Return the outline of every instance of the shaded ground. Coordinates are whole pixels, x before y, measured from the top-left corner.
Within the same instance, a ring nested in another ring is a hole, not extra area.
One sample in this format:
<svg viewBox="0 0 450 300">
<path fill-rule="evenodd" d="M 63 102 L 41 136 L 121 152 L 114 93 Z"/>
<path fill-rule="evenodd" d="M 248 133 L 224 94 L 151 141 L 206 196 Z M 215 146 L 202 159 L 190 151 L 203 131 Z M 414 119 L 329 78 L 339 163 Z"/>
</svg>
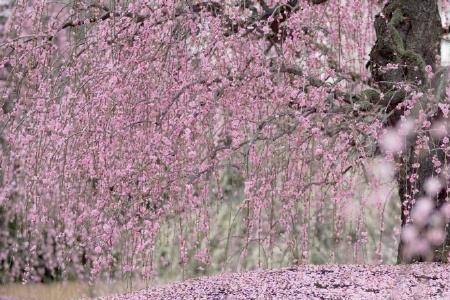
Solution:
<svg viewBox="0 0 450 300">
<path fill-rule="evenodd" d="M 450 299 L 450 265 L 440 264 L 418 264 L 414 265 L 392 266 L 386 265 L 380 266 L 328 265 L 312 266 L 308 265 L 291 268 L 267 271 L 257 271 L 245 273 L 226 274 L 190 280 L 161 287 L 148 289 L 128 294 L 101 298 L 99 300 L 194 299 L 353 299 Z"/>
<path fill-rule="evenodd" d="M 124 280 L 113 280 L 111 281 L 99 281 L 92 285 L 84 282 L 76 281 L 45 283 L 30 283 L 26 284 L 18 283 L 12 283 L 4 285 L 0 285 L 0 300 L 72 300 L 92 298 L 121 293 L 121 294 L 144 288 L 149 285 L 145 282 L 137 280 L 133 280 L 133 284 L 131 287 L 128 281 Z M 160 282 L 154 282 L 154 284 L 160 285 Z"/>
</svg>

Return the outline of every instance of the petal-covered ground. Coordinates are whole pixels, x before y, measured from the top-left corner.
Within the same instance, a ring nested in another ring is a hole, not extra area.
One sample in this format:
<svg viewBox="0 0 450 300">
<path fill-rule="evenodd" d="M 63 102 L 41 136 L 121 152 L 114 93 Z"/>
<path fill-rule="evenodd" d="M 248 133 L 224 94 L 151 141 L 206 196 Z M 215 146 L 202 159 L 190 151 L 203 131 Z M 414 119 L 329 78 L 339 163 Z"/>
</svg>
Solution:
<svg viewBox="0 0 450 300">
<path fill-rule="evenodd" d="M 99 298 L 105 300 L 205 299 L 363 299 L 450 299 L 450 264 L 417 264 L 413 265 L 391 266 L 387 265 L 373 266 L 341 265 L 327 265 L 313 266 L 307 265 L 275 270 L 227 274 L 190 280 L 156 288 L 148 289 L 128 294 Z"/>
</svg>

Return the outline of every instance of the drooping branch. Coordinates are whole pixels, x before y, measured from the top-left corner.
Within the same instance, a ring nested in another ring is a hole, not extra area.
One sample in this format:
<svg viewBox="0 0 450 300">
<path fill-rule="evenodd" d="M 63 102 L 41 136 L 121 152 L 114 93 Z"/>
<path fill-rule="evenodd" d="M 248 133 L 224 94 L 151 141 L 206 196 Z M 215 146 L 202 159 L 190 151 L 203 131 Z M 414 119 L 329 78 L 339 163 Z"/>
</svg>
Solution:
<svg viewBox="0 0 450 300">
<path fill-rule="evenodd" d="M 235 21 L 224 13 L 224 4 L 214 1 L 206 1 L 197 3 L 189 7 L 189 11 L 195 13 L 207 12 L 212 14 L 210 15 L 224 19 L 226 27 L 229 29 L 228 33 L 235 32 L 240 28 L 245 28 L 252 27 L 251 32 L 255 29 L 258 23 L 266 21 L 270 18 L 274 18 L 270 22 L 269 27 L 273 29 L 274 34 L 278 34 L 279 26 L 289 18 L 291 14 L 299 9 L 298 0 L 291 0 L 284 4 L 278 4 L 273 7 L 269 7 L 265 1 L 257 1 L 263 10 L 263 14 L 256 16 L 252 15 L 247 21 Z M 117 17 L 123 16 L 134 19 L 135 23 L 141 23 L 150 18 L 151 18 L 151 15 L 137 15 L 130 12 L 122 14 L 110 12 L 107 7 L 101 7 L 106 13 L 99 17 L 93 17 L 83 20 L 65 22 L 60 29 L 75 27 L 107 20 L 114 16 Z M 315 5 L 327 2 L 327 0 L 310 0 L 310 3 Z M 250 9 L 255 12 L 256 8 L 250 4 L 246 4 L 245 8 Z M 186 13 L 179 10 L 174 15 L 174 17 L 178 17 Z M 88 7 L 98 8 L 98 6 L 92 5 Z M 251 1 L 245 1 L 247 2 L 251 3 Z"/>
</svg>

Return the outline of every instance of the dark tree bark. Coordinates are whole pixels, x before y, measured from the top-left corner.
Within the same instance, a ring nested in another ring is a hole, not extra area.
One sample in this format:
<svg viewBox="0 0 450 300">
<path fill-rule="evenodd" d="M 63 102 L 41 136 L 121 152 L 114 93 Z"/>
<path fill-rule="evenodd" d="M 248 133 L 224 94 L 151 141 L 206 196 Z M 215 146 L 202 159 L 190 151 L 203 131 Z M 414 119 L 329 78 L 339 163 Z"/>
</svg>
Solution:
<svg viewBox="0 0 450 300">
<path fill-rule="evenodd" d="M 387 112 L 394 112 L 387 121 L 386 126 L 393 126 L 398 122 L 403 112 L 395 109 L 399 103 L 403 101 L 408 94 L 399 87 L 399 82 L 406 82 L 414 86 L 417 91 L 424 91 L 434 85 L 426 78 L 425 66 L 430 65 L 435 70 L 439 68 L 436 57 L 439 53 L 441 36 L 443 32 L 438 7 L 437 0 L 391 0 L 385 6 L 381 14 L 376 17 L 375 24 L 377 40 L 370 54 L 370 60 L 369 64 L 373 78 L 378 87 L 384 94 L 393 96 L 387 106 Z M 435 154 L 443 165 L 447 158 L 443 152 L 436 149 L 439 141 L 430 137 L 430 151 L 424 151 L 417 154 L 415 147 L 416 138 L 412 138 L 408 143 L 406 151 L 398 159 L 400 167 L 397 173 L 397 179 L 402 212 L 401 216 L 402 228 L 411 221 L 409 217 L 414 202 L 410 201 L 426 195 L 424 187 L 426 179 L 435 174 L 432 159 Z M 448 235 L 444 243 L 432 249 L 432 254 L 426 257 L 411 257 L 406 255 L 404 250 L 405 244 L 401 241 L 399 246 L 398 263 L 427 260 L 440 261 L 446 261 L 450 242 Z M 447 70 L 437 72 L 435 78 L 435 97 L 443 98 L 442 88 L 437 88 L 442 81 L 446 84 Z M 420 101 L 422 106 L 434 107 L 435 115 L 431 117 L 430 122 L 439 118 L 438 108 L 435 101 L 423 97 Z M 446 190 L 442 190 L 433 200 L 437 209 L 446 201 L 447 195 Z M 412 173 L 414 163 L 419 163 L 420 167 L 416 171 L 418 178 L 414 185 L 409 182 L 409 177 Z M 383 72 L 382 67 L 388 64 L 399 64 L 399 69 Z"/>
</svg>

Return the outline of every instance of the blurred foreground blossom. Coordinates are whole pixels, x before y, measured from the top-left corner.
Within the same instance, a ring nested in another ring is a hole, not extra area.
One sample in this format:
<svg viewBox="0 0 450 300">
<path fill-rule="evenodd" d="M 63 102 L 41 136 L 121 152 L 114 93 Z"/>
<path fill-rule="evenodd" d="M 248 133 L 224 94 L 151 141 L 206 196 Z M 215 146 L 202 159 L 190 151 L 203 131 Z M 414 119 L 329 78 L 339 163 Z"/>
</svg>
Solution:
<svg viewBox="0 0 450 300">
<path fill-rule="evenodd" d="M 412 135 L 416 132 L 416 126 L 415 121 L 409 118 L 401 121 L 397 124 L 397 129 L 399 136 L 406 137 L 408 137 Z"/>
<path fill-rule="evenodd" d="M 449 125 L 447 121 L 442 120 L 440 121 L 434 122 L 430 131 L 431 135 L 436 138 L 441 139 L 447 136 L 448 134 L 448 125 Z"/>
<path fill-rule="evenodd" d="M 419 233 L 418 235 L 418 231 L 414 225 L 410 224 L 409 224 L 403 228 L 401 235 L 402 240 L 406 243 L 413 243 L 417 240 Z"/>
<path fill-rule="evenodd" d="M 392 129 L 390 129 L 382 136 L 380 145 L 381 145 L 382 150 L 386 153 L 391 154 L 396 154 L 400 152 L 404 149 L 405 143 L 404 141 L 405 137 L 399 134 L 396 130 Z"/>
<path fill-rule="evenodd" d="M 425 183 L 424 187 L 427 194 L 427 195 L 431 196 L 435 196 L 442 190 L 443 186 L 440 179 L 436 177 L 429 177 L 425 182 Z"/>
<path fill-rule="evenodd" d="M 433 201 L 429 198 L 420 198 L 414 206 L 412 210 L 411 216 L 415 224 L 424 225 L 427 223 L 430 216 L 433 211 L 434 207 Z"/>
<path fill-rule="evenodd" d="M 371 166 L 371 171 L 373 175 L 374 176 L 379 179 L 385 182 L 391 181 L 394 178 L 395 174 L 395 167 L 393 163 L 385 159 L 378 159 L 374 161 L 374 162 Z"/>
</svg>

